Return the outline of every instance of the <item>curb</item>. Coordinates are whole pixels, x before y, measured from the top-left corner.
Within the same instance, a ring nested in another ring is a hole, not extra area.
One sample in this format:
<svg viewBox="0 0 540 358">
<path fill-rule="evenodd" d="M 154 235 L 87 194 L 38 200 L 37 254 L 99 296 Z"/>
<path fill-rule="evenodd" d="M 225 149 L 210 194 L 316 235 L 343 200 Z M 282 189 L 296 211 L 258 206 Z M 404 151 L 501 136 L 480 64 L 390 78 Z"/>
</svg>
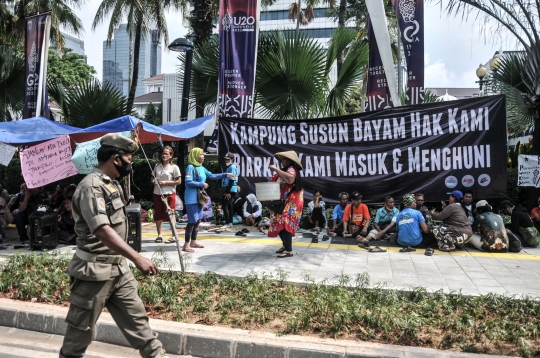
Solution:
<svg viewBox="0 0 540 358">
<path fill-rule="evenodd" d="M 253 331 L 222 327 L 200 325 L 150 319 L 150 324 L 153 330 L 158 333 L 164 349 L 171 354 L 213 358 L 359 358 L 367 357 L 400 358 L 462 357 L 467 358 L 498 357 L 491 355 L 466 353 L 440 350 L 434 349 L 372 343 L 357 341 L 298 336 L 294 335 L 278 336 L 272 333 Z M 11 300 L 2 298 L 0 302 L 0 326 L 65 336 L 66 326 L 65 319 L 68 308 L 59 306 Z M 129 347 L 130 345 L 117 327 L 109 313 L 103 312 L 97 323 L 94 336 L 95 341 Z"/>
</svg>

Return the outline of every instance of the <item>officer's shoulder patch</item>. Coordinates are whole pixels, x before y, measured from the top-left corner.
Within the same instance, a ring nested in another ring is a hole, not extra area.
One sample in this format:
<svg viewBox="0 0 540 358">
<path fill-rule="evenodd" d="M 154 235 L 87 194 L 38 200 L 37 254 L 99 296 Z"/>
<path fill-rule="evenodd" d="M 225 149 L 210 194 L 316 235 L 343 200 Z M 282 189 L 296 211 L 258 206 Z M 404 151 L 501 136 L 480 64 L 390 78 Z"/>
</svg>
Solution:
<svg viewBox="0 0 540 358">
<path fill-rule="evenodd" d="M 99 213 L 106 213 L 106 203 L 104 197 L 98 194 L 96 194 L 95 197 L 96 206 Z"/>
</svg>

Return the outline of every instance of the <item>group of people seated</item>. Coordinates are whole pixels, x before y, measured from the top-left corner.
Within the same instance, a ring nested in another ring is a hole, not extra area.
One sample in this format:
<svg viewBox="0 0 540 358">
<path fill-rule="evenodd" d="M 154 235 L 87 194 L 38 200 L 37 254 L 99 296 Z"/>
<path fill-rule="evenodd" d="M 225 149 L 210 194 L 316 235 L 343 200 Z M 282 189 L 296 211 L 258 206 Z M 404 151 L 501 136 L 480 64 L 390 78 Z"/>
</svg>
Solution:
<svg viewBox="0 0 540 358">
<path fill-rule="evenodd" d="M 74 245 L 77 237 L 74 230 L 74 221 L 71 209 L 71 200 L 76 188 L 76 184 L 58 185 L 55 191 L 50 198 L 46 198 L 42 188 L 28 188 L 24 182 L 20 187 L 19 193 L 9 196 L 0 183 L 0 215 L 1 229 L 0 244 L 5 236 L 5 230 L 9 224 L 14 223 L 15 225 L 22 245 L 28 244 L 29 239 L 28 227 L 30 216 L 41 207 L 46 206 L 58 215 L 58 233 L 59 243 Z"/>
<path fill-rule="evenodd" d="M 462 191 L 455 190 L 449 193 L 448 203 L 441 201 L 442 210 L 428 209 L 424 204 L 424 195 L 420 193 L 404 195 L 402 199 L 403 210 L 398 209 L 392 196 L 385 196 L 383 206 L 377 210 L 375 218 L 371 220 L 369 208 L 362 202 L 362 196 L 357 190 L 350 194 L 343 192 L 339 194 L 339 204 L 334 207 L 333 214 L 327 227 L 327 234 L 324 238 L 339 236 L 356 239 L 358 245 L 371 251 L 370 242 L 376 240 L 387 240 L 392 244 L 397 244 L 403 248 L 399 251 L 406 252 L 415 251 L 418 246 L 426 247 L 426 255 L 432 255 L 434 247 L 449 253 L 468 243 L 479 250 L 491 252 L 519 252 L 524 247 L 534 247 L 540 245 L 540 207 L 534 208 L 530 216 L 524 206 L 505 200 L 499 206 L 499 213 L 511 216 L 511 223 L 505 227 L 502 217 L 494 212 L 492 206 L 485 200 L 473 203 L 473 192 L 469 190 Z M 317 191 L 308 206 L 307 215 L 302 227 L 320 232 L 326 223 L 325 203 L 322 199 L 322 192 Z M 430 225 L 428 221 L 440 223 Z M 377 247 L 376 252 L 385 251 Z M 319 240 L 314 238 L 314 243 Z"/>
</svg>

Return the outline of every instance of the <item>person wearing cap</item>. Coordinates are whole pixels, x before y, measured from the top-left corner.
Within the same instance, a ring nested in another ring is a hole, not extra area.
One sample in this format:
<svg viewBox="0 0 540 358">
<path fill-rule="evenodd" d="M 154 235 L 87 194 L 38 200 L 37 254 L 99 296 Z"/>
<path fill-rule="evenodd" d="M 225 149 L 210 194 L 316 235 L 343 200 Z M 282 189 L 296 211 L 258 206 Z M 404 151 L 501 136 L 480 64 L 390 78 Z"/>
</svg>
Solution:
<svg viewBox="0 0 540 358">
<path fill-rule="evenodd" d="M 481 200 L 476 204 L 475 213 L 475 218 L 472 227 L 474 234 L 472 236 L 470 243 L 477 249 L 489 252 L 505 253 L 509 251 L 509 240 L 502 217 L 492 212 L 492 208 L 486 200 Z"/>
<path fill-rule="evenodd" d="M 540 198 L 539 196 L 537 203 L 538 205 L 531 210 L 531 212 L 530 216 L 532 220 L 534 225 L 537 229 L 538 230 L 540 230 Z"/>
<path fill-rule="evenodd" d="M 296 235 L 304 204 L 303 193 L 304 193 L 300 171 L 304 169 L 295 151 L 287 151 L 274 154 L 274 156 L 281 164 L 281 169 L 275 165 L 271 164 L 268 168 L 276 173 L 269 180 L 281 183 L 280 184 L 281 200 L 284 200 L 284 206 L 282 212 L 273 212 L 271 216 L 271 221 L 268 233 L 268 237 L 275 237 L 279 236 L 283 244 L 281 248 L 276 251 L 278 258 L 292 257 L 292 238 Z"/>
<path fill-rule="evenodd" d="M 79 183 L 72 200 L 72 213 L 78 238 L 76 251 L 67 269 L 71 279 L 70 307 L 66 319 L 67 327 L 62 347 L 60 351 L 60 358 L 82 357 L 94 338 L 96 322 L 105 307 L 112 316 L 122 333 L 127 337 L 130 344 L 137 349 L 142 357 L 168 357 L 149 325 L 149 319 L 137 290 L 137 282 L 127 263 L 126 257 L 145 275 L 153 275 L 158 273 L 158 268 L 151 260 L 142 256 L 126 243 L 128 223 L 125 208 L 125 199 L 122 187 L 117 180 L 130 174 L 132 155 L 139 147 L 134 141 L 119 134 L 107 134 L 100 140 L 101 146 L 97 152 L 98 166 Z"/>
<path fill-rule="evenodd" d="M 170 225 L 175 225 L 171 220 L 167 208 L 175 210 L 176 206 L 176 186 L 181 184 L 181 174 L 178 166 L 173 162 L 174 156 L 174 150 L 169 146 L 165 146 L 161 149 L 159 162 L 154 167 L 151 180 L 154 186 L 153 194 L 154 216 L 158 236 L 155 241 L 157 244 L 163 242 L 161 231 L 163 221 L 169 222 Z M 175 243 L 174 238 L 167 238 L 164 243 Z M 164 201 L 166 199 L 167 206 Z"/>
<path fill-rule="evenodd" d="M 430 231 L 420 210 L 416 210 L 416 199 L 414 194 L 406 194 L 403 198 L 404 209 L 398 213 L 395 219 L 397 235 L 397 243 L 404 247 L 400 252 L 409 252 L 416 251 L 415 247 L 423 243 L 426 246 L 431 244 L 431 242 L 427 240 L 429 236 L 423 236 L 422 232 L 427 235 Z M 433 253 L 433 249 L 426 249 L 426 256 L 431 256 Z"/>
<path fill-rule="evenodd" d="M 519 204 L 515 205 L 509 200 L 504 200 L 500 203 L 499 212 L 511 216 L 511 223 L 507 229 L 508 235 L 515 235 L 524 246 L 529 247 L 535 247 L 539 245 L 540 241 L 540 234 L 534 226 L 533 222 L 526 209 L 523 205 Z"/>
<path fill-rule="evenodd" d="M 233 173 L 226 173 L 214 174 L 209 171 L 202 165 L 205 157 L 204 152 L 201 148 L 195 147 L 189 152 L 188 159 L 188 165 L 185 172 L 185 181 L 186 185 L 185 194 L 185 206 L 187 214 L 188 224 L 185 231 L 185 242 L 183 247 L 183 251 L 190 252 L 194 252 L 193 248 L 204 248 L 204 246 L 196 242 L 200 222 L 204 219 L 203 210 L 204 206 L 199 203 L 198 194 L 198 189 L 207 189 L 210 185 L 206 183 L 206 179 L 217 180 L 222 179 L 226 177 L 231 178 L 235 177 Z"/>
<path fill-rule="evenodd" d="M 357 191 L 353 191 L 350 196 L 351 203 L 345 209 L 343 219 L 343 238 L 353 237 L 357 239 L 358 242 L 363 243 L 367 243 L 370 239 L 366 237 L 368 232 L 367 229 L 370 219 L 369 211 L 367 206 L 361 202 L 362 200 L 362 195 Z"/>
<path fill-rule="evenodd" d="M 224 217 L 226 223 L 222 228 L 233 228 L 233 218 L 234 214 L 233 205 L 233 199 L 238 191 L 238 177 L 239 173 L 237 168 L 234 162 L 234 153 L 228 152 L 224 157 L 225 164 L 227 168 L 225 173 L 231 173 L 235 176 L 231 178 L 227 177 L 222 179 L 221 183 L 222 205 Z"/>
<path fill-rule="evenodd" d="M 435 220 L 444 222 L 441 226 L 434 227 L 432 231 L 437 241 L 439 250 L 446 252 L 454 251 L 456 249 L 456 245 L 461 246 L 470 241 L 473 233 L 467 217 L 460 203 L 463 198 L 462 192 L 458 190 L 455 190 L 447 194 L 449 195 L 449 202 L 448 206 L 444 201 L 440 201 L 443 209 L 441 213 L 436 213 L 434 208 L 431 212 L 431 216 Z"/>
</svg>

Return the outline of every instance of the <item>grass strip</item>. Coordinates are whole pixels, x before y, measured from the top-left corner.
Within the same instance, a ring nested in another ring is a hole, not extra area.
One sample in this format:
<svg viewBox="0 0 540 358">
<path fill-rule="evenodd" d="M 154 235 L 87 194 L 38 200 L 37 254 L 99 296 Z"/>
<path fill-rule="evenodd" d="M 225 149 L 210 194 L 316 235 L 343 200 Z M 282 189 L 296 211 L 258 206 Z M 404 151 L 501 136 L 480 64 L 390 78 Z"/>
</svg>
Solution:
<svg viewBox="0 0 540 358">
<path fill-rule="evenodd" d="M 491 294 L 480 296 L 469 296 L 456 292 L 449 294 L 439 291 L 430 294 L 424 288 L 415 288 L 406 293 L 381 287 L 369 288 L 369 275 L 361 274 L 353 277 L 343 274 L 322 283 L 314 283 L 313 278 L 306 274 L 303 285 L 286 283 L 287 275 L 282 269 L 269 274 L 251 274 L 243 278 L 232 278 L 209 272 L 201 275 L 187 274 L 166 269 L 154 277 L 143 276 L 134 268 L 135 276 L 139 283 L 139 291 L 150 317 L 169 320 L 268 331 L 278 334 L 291 333 L 433 348 L 482 353 L 516 355 L 527 357 L 540 356 L 540 300 L 524 297 L 514 297 Z M 71 258 L 46 254 L 13 255 L 0 272 L 0 291 L 4 297 L 16 299 L 66 305 L 69 294 L 69 277 L 65 272 Z M 172 264 L 162 251 L 157 251 L 152 259 L 161 267 L 172 268 Z"/>
</svg>

